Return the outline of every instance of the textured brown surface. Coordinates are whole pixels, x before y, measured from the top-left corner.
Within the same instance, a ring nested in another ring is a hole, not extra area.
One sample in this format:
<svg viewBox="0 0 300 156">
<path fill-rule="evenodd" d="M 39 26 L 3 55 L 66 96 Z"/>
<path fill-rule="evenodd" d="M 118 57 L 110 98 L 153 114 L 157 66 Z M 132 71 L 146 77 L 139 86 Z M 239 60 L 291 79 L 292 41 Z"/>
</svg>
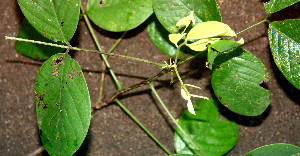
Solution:
<svg viewBox="0 0 300 156">
<path fill-rule="evenodd" d="M 0 7 L 1 22 L 0 27 L 0 88 L 0 155 L 23 155 L 31 153 L 41 146 L 36 123 L 34 89 L 35 80 L 42 62 L 29 59 L 17 53 L 14 49 L 14 41 L 5 40 L 3 36 L 17 36 L 19 24 L 23 16 L 16 1 L 3 0 Z M 268 47 L 267 30 L 267 25 L 263 24 L 240 35 L 245 39 L 246 43 L 243 47 L 258 57 L 266 66 L 271 78 L 264 85 L 270 90 L 272 99 L 269 108 L 259 117 L 244 117 L 233 113 L 221 106 L 221 118 L 235 121 L 239 124 L 240 138 L 235 148 L 226 155 L 242 155 L 253 149 L 263 145 L 282 142 L 300 145 L 299 126 L 299 114 L 300 92 L 291 85 L 281 74 L 272 60 L 271 52 Z M 87 138 L 77 154 L 82 155 L 166 155 L 163 150 L 156 145 L 117 105 L 111 105 L 93 114 L 90 128 Z M 169 149 L 174 152 L 173 145 L 173 130 L 174 126 L 148 88 L 146 86 L 130 92 L 121 97 L 121 102 Z M 219 0 L 220 8 L 223 18 L 223 22 L 228 24 L 237 32 L 263 19 L 266 15 L 261 1 L 253 0 Z M 168 57 L 163 55 L 151 42 L 145 29 L 145 24 L 129 32 L 114 52 L 160 62 L 168 61 Z M 108 57 L 113 69 L 124 88 L 152 76 L 159 72 L 160 68 L 154 66 L 117 57 Z M 102 61 L 97 54 L 89 53 L 73 52 L 72 56 L 82 67 L 89 88 L 92 104 L 96 101 L 98 95 Z M 204 96 L 214 96 L 210 83 L 210 71 L 205 68 L 205 60 L 194 60 L 179 68 L 185 83 L 195 84 L 201 87 L 202 91 L 192 90 Z M 178 117 L 181 111 L 186 108 L 186 103 L 180 96 L 178 81 L 170 87 L 168 79 L 171 77 L 168 75 L 161 78 L 154 83 L 159 93 L 174 116 Z M 94 44 L 83 20 L 81 19 L 76 33 L 73 40 L 74 46 L 95 49 Z M 97 29 L 96 34 L 104 50 L 108 50 L 121 34 L 117 33 L 112 33 Z M 275 20 L 281 20 L 285 18 L 299 18 L 299 4 L 270 17 Z M 109 74 L 105 78 L 105 86 L 104 99 L 113 94 L 116 89 Z"/>
</svg>

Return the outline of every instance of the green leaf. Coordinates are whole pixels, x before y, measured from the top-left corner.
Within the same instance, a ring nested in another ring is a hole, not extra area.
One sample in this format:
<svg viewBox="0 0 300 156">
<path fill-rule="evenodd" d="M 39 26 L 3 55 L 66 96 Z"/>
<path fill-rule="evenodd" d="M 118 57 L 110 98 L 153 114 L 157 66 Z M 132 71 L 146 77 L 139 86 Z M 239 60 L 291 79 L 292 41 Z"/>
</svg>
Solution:
<svg viewBox="0 0 300 156">
<path fill-rule="evenodd" d="M 229 40 L 222 40 L 218 41 L 214 43 L 210 46 L 212 48 L 219 53 L 228 53 L 234 50 L 235 49 L 239 46 L 243 44 L 243 40 L 241 41 L 242 43 L 240 43 L 240 41 L 237 42 Z"/>
<path fill-rule="evenodd" d="M 161 23 L 169 32 L 174 33 L 178 33 L 180 27 L 176 27 L 176 23 L 181 19 L 189 15 L 190 15 L 191 11 L 194 11 L 194 16 L 196 24 L 196 25 L 202 22 L 209 21 L 220 21 L 221 23 L 221 17 L 219 9 L 216 1 L 214 0 L 184 0 L 186 1 L 178 0 L 160 0 L 158 1 L 153 1 L 153 8 L 156 15 L 158 19 Z"/>
<path fill-rule="evenodd" d="M 170 154 L 172 155 L 168 155 L 171 156 L 194 156 L 190 154 Z"/>
<path fill-rule="evenodd" d="M 191 115 L 186 108 L 180 117 L 178 122 L 184 130 L 201 150 L 203 152 L 208 156 L 222 155 L 226 153 L 235 146 L 238 139 L 238 128 L 236 123 L 229 121 L 218 119 L 218 103 L 211 98 L 209 100 L 203 99 L 193 103 L 195 109 L 196 115 Z M 175 149 L 178 154 L 194 154 L 201 155 L 201 153 L 198 153 L 194 147 L 184 136 L 177 127 L 174 136 L 174 143 Z"/>
<path fill-rule="evenodd" d="M 83 142 L 89 128 L 91 117 L 91 104 L 88 89 L 82 72 L 78 63 L 71 58 L 68 54 L 56 54 L 44 62 L 37 77 L 35 87 L 36 97 L 36 101 L 37 123 L 41 133 L 40 133 L 42 142 L 45 148 L 50 155 L 73 155 Z"/>
<path fill-rule="evenodd" d="M 16 41 L 15 44 L 15 49 L 20 53 L 28 57 L 39 60 L 45 60 L 57 53 L 63 52 L 65 50 L 61 48 L 44 45 L 37 44 L 28 42 Z M 21 22 L 19 30 L 19 33 L 17 37 L 20 38 L 38 41 L 46 42 L 51 43 L 55 43 L 47 39 L 37 32 L 30 24 L 26 18 L 24 18 Z"/>
<path fill-rule="evenodd" d="M 246 156 L 290 156 L 295 155 L 293 156 L 300 155 L 300 147 L 294 145 L 282 143 L 277 143 L 279 144 L 272 144 L 264 146 L 258 148 L 253 150 L 245 155 Z"/>
<path fill-rule="evenodd" d="M 147 28 L 148 33 L 150 38 L 154 44 L 160 51 L 166 55 L 173 57 L 176 57 L 177 49 L 175 45 L 174 44 L 170 42 L 168 37 L 169 33 L 159 22 L 155 16 L 156 15 L 152 15 L 146 22 L 148 23 Z M 180 57 L 184 55 L 183 51 L 180 50 L 179 54 L 179 58 Z"/>
<path fill-rule="evenodd" d="M 300 89 L 300 20 L 298 19 L 294 19 L 292 20 L 286 20 L 281 24 L 277 22 L 273 22 L 270 24 L 268 33 L 270 46 L 274 60 L 277 66 L 289 82 L 297 88 Z"/>
<path fill-rule="evenodd" d="M 208 47 L 207 61 L 206 66 L 211 70 L 212 70 L 212 66 L 215 59 L 218 55 L 219 54 L 215 51 L 210 48 L 212 47 Z"/>
<path fill-rule="evenodd" d="M 262 114 L 267 107 L 270 103 L 270 95 L 268 91 L 260 86 L 259 85 L 265 80 L 268 75 L 266 73 L 266 69 L 261 61 L 251 53 L 241 48 L 238 48 L 230 53 L 219 55 L 214 61 L 211 80 L 213 89 L 220 102 L 227 107 L 232 111 L 239 114 L 249 116 L 256 116 Z"/>
<path fill-rule="evenodd" d="M 152 0 L 133 0 L 129 1 L 125 0 L 88 0 L 87 7 L 87 13 L 89 17 L 95 24 L 104 29 L 110 31 L 116 32 L 127 31 L 137 27 L 142 23 L 153 13 L 152 4 Z"/>
<path fill-rule="evenodd" d="M 23 13 L 28 20 L 31 25 L 40 33 L 45 37 L 53 41 L 62 41 L 66 42 L 70 40 L 75 32 L 78 23 L 80 10 L 80 0 L 18 0 L 18 3 Z"/>
<path fill-rule="evenodd" d="M 300 0 L 271 0 L 268 2 L 264 3 L 264 6 L 267 13 L 273 13 L 279 11 L 292 5 L 300 1 Z"/>
</svg>

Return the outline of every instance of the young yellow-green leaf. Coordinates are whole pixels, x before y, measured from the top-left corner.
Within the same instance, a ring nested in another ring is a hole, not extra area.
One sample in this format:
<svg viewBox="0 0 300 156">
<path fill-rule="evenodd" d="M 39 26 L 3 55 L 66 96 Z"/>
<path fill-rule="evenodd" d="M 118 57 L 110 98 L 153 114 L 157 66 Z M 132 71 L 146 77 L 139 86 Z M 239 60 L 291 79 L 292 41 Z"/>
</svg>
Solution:
<svg viewBox="0 0 300 156">
<path fill-rule="evenodd" d="M 181 38 L 182 38 L 187 34 L 185 33 L 181 34 L 169 34 L 169 36 L 168 36 L 170 41 L 177 47 L 178 47 L 177 43 L 179 42 Z"/>
<path fill-rule="evenodd" d="M 300 1 L 300 0 L 271 0 L 268 2 L 264 3 L 264 6 L 267 13 L 273 13 L 279 11 L 296 3 Z"/>
<path fill-rule="evenodd" d="M 176 46 L 172 43 L 170 42 L 168 37 L 169 33 L 159 22 L 155 16 L 156 15 L 152 15 L 146 22 L 148 23 L 147 27 L 147 31 L 149 36 L 151 40 L 154 44 L 160 51 L 166 55 L 173 57 L 176 57 L 177 50 Z M 181 49 L 179 52 L 179 57 L 183 56 L 184 54 L 184 53 Z M 186 49 L 188 49 L 187 47 Z"/>
<path fill-rule="evenodd" d="M 187 36 L 187 39 L 201 39 L 214 37 L 221 36 L 236 36 L 235 32 L 227 25 L 223 23 L 215 21 L 207 21 L 209 22 L 204 22 L 197 25 L 190 30 Z"/>
<path fill-rule="evenodd" d="M 194 24 L 195 24 L 194 14 L 194 10 L 193 12 L 192 10 L 190 15 L 179 20 L 176 24 L 177 27 L 178 25 L 178 27 L 182 25 L 185 25 L 183 26 L 188 27 L 191 22 Z"/>
<path fill-rule="evenodd" d="M 125 0 L 88 0 L 87 7 L 87 14 L 92 21 L 97 25 L 102 28 L 106 30 L 116 32 L 127 31 L 137 27 L 142 23 L 153 13 L 152 4 L 152 0 L 129 0 L 131 1 Z"/>
<path fill-rule="evenodd" d="M 208 39 L 202 39 L 198 41 L 191 44 L 186 44 L 188 47 L 195 51 L 203 51 L 207 49 L 207 45 L 209 44 L 213 44 L 213 43 L 218 41 L 222 38 L 210 38 Z"/>
<path fill-rule="evenodd" d="M 297 88 L 300 89 L 300 20 L 298 19 L 289 19 L 291 20 L 286 20 L 281 23 L 277 22 L 272 22 L 270 25 L 268 33 L 270 46 L 274 60 L 276 64 L 279 69 L 290 83 Z"/>
<path fill-rule="evenodd" d="M 263 113 L 270 103 L 270 93 L 259 85 L 267 78 L 266 69 L 263 63 L 256 57 L 251 53 L 241 48 L 236 48 L 234 51 L 217 56 L 214 61 L 211 80 L 213 89 L 220 102 L 232 111 L 239 114 L 247 116 L 255 116 L 259 115 Z"/>
<path fill-rule="evenodd" d="M 45 60 L 57 53 L 63 52 L 65 50 L 61 48 L 44 45 L 33 43 L 28 42 L 16 41 L 15 44 L 15 49 L 20 53 L 28 57 L 39 60 Z M 54 43 L 54 42 L 49 40 L 44 37 L 32 27 L 26 18 L 24 18 L 21 22 L 19 30 L 19 33 L 17 37 L 20 38 L 38 41 L 46 42 L 50 43 Z"/>
<path fill-rule="evenodd" d="M 300 155 L 300 147 L 294 145 L 282 143 L 277 143 L 279 144 L 272 144 L 264 146 L 258 148 L 253 150 L 245 155 L 246 156 L 295 156 Z"/>
<path fill-rule="evenodd" d="M 211 156 L 222 155 L 226 153 L 233 148 L 237 141 L 239 136 L 238 131 L 237 124 L 233 122 L 220 119 L 218 119 L 219 112 L 218 111 L 218 103 L 211 98 L 209 100 L 203 99 L 193 103 L 195 109 L 196 115 L 190 114 L 187 109 L 184 110 L 180 117 L 178 122 L 179 124 L 193 141 L 200 149 L 203 152 L 198 152 L 195 148 L 184 136 L 177 127 L 174 136 L 174 146 L 177 154 L 183 154 L 202 155 Z"/>
<path fill-rule="evenodd" d="M 73 155 L 83 142 L 89 128 L 91 117 L 91 105 L 88 88 L 79 65 L 76 61 L 75 61 L 67 54 L 56 54 L 44 62 L 37 77 L 35 86 L 36 98 L 36 104 L 37 122 L 42 142 L 47 152 L 51 155 L 57 155 L 66 156 Z"/>
<path fill-rule="evenodd" d="M 17 0 L 20 7 L 23 13 L 31 25 L 40 33 L 45 37 L 53 41 L 62 41 L 66 42 L 70 40 L 74 34 L 78 24 L 80 9 L 80 0 Z"/>
<path fill-rule="evenodd" d="M 196 24 L 207 21 L 221 21 L 221 17 L 218 6 L 216 0 L 196 0 L 198 1 L 192 0 L 154 0 L 153 3 L 153 9 L 158 19 L 163 26 L 171 33 L 178 33 L 181 28 L 176 26 L 176 23 L 181 19 L 190 15 L 191 12 L 194 11 L 194 16 L 195 22 Z"/>
</svg>

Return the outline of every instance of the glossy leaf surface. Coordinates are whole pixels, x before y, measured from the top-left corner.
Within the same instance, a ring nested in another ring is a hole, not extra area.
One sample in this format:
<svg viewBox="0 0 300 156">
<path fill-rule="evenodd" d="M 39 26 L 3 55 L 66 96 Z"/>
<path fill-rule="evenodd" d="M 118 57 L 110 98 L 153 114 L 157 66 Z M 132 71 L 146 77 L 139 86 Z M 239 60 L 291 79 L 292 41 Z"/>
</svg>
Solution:
<svg viewBox="0 0 300 156">
<path fill-rule="evenodd" d="M 236 143 L 238 139 L 238 129 L 236 123 L 224 120 L 218 119 L 219 112 L 218 111 L 218 105 L 216 101 L 211 98 L 209 100 L 203 99 L 193 103 L 196 115 L 190 114 L 187 109 L 183 111 L 180 117 L 178 122 L 184 130 L 201 150 L 203 152 L 208 156 L 222 155 L 226 153 L 233 148 Z M 178 154 L 184 154 L 203 155 L 203 153 L 198 153 L 195 149 L 193 145 L 187 140 L 177 127 L 174 138 L 175 149 Z"/>
<path fill-rule="evenodd" d="M 16 41 L 15 44 L 15 49 L 20 53 L 28 57 L 39 60 L 45 60 L 57 53 L 64 51 L 64 49 L 56 47 L 49 46 L 32 43 L 28 42 Z M 21 22 L 18 36 L 16 37 L 20 38 L 38 41 L 46 42 L 50 43 L 54 43 L 54 42 L 49 40 L 44 37 L 32 27 L 26 18 L 24 18 Z"/>
<path fill-rule="evenodd" d="M 129 0 L 131 1 L 125 0 L 88 0 L 87 7 L 87 13 L 89 17 L 95 24 L 104 29 L 110 31 L 116 32 L 127 31 L 132 29 L 138 26 L 142 23 L 153 13 L 152 4 L 152 0 Z"/>
<path fill-rule="evenodd" d="M 289 82 L 297 88 L 300 89 L 300 21 L 299 19 L 295 19 L 293 20 L 286 20 L 280 24 L 279 22 L 272 22 L 270 25 L 268 33 L 270 46 L 274 60 L 277 66 Z"/>
<path fill-rule="evenodd" d="M 262 114 L 267 107 L 270 103 L 270 95 L 268 91 L 259 85 L 267 78 L 266 70 L 263 63 L 256 57 L 251 53 L 243 49 L 238 48 L 230 53 L 219 55 L 215 58 L 212 70 L 212 76 L 211 80 L 213 89 L 220 102 L 232 111 L 239 114 L 247 116 L 256 116 Z"/>
<path fill-rule="evenodd" d="M 181 28 L 180 27 L 176 27 L 176 23 L 181 19 L 190 15 L 191 11 L 194 11 L 194 16 L 196 24 L 207 21 L 221 21 L 221 17 L 217 3 L 215 0 L 196 0 L 198 1 L 190 0 L 184 0 L 186 1 L 178 0 L 161 0 L 157 1 L 153 1 L 153 8 L 156 15 L 161 24 L 171 33 L 178 33 Z"/>
<path fill-rule="evenodd" d="M 246 156 L 295 156 L 300 154 L 300 147 L 294 145 L 281 143 L 277 143 L 279 144 L 274 144 L 263 146 L 253 150 L 245 155 Z"/>
<path fill-rule="evenodd" d="M 166 55 L 173 57 L 176 57 L 177 48 L 176 47 L 173 43 L 170 42 L 168 37 L 169 33 L 159 22 L 155 16 L 156 15 L 152 15 L 147 21 L 148 24 L 147 27 L 148 34 L 151 40 L 154 44 L 160 51 Z M 179 57 L 183 56 L 183 51 L 180 51 L 179 53 Z"/>
<path fill-rule="evenodd" d="M 74 34 L 78 24 L 80 9 L 80 0 L 18 0 L 18 3 L 23 13 L 31 25 L 41 34 L 45 37 L 53 41 L 65 41 L 65 42 L 70 40 Z"/>
<path fill-rule="evenodd" d="M 264 6 L 267 13 L 273 13 L 279 11 L 296 3 L 300 1 L 300 0 L 271 0 L 268 2 L 264 3 Z"/>
<path fill-rule="evenodd" d="M 37 123 L 40 130 L 40 134 L 42 142 L 45 148 L 50 155 L 60 155 L 65 156 L 74 154 L 77 149 L 81 146 L 89 128 L 91 117 L 91 104 L 88 89 L 82 72 L 78 63 L 72 59 L 68 54 L 56 54 L 50 58 L 43 64 L 37 77 L 35 87 L 36 97 L 36 101 Z"/>
</svg>

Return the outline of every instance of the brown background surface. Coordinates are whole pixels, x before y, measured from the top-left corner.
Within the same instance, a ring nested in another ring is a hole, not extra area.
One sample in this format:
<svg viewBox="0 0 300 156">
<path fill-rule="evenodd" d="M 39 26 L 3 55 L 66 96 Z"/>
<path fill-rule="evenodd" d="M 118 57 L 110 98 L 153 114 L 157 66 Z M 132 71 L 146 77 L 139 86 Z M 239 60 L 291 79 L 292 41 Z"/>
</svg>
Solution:
<svg viewBox="0 0 300 156">
<path fill-rule="evenodd" d="M 16 1 L 2 0 L 0 7 L 0 53 L 0 132 L 0 155 L 27 155 L 42 146 L 39 136 L 36 122 L 34 84 L 42 62 L 33 60 L 19 54 L 14 49 L 14 41 L 5 40 L 4 36 L 17 36 L 20 22 L 23 17 Z M 231 112 L 222 106 L 220 107 L 221 118 L 238 122 L 240 135 L 238 143 L 227 155 L 242 155 L 257 147 L 274 143 L 288 143 L 300 146 L 299 111 L 300 91 L 291 85 L 278 70 L 272 59 L 267 36 L 267 24 L 263 24 L 240 35 L 244 38 L 246 43 L 243 47 L 253 53 L 264 63 L 271 78 L 263 85 L 271 92 L 271 104 L 262 115 L 255 117 L 244 117 Z M 93 114 L 90 128 L 84 143 L 76 154 L 81 155 L 112 155 L 116 156 L 123 155 L 166 155 L 163 150 L 159 147 L 116 105 L 112 104 Z M 121 102 L 169 149 L 174 153 L 173 140 L 174 126 L 147 86 L 145 86 L 130 92 L 121 97 Z M 254 0 L 218 0 L 223 18 L 223 22 L 229 25 L 237 32 L 261 20 L 266 16 L 262 1 Z M 163 55 L 151 42 L 145 28 L 144 23 L 137 28 L 129 32 L 114 52 L 126 55 L 142 58 L 159 62 L 168 61 L 168 57 Z M 156 74 L 161 69 L 154 66 L 117 57 L 109 57 L 109 61 L 122 84 L 124 88 L 143 80 Z M 93 53 L 72 52 L 72 56 L 81 66 L 89 88 L 92 104 L 96 101 L 99 89 L 102 62 L 98 55 Z M 205 60 L 193 60 L 179 68 L 185 83 L 200 85 L 202 90 L 191 90 L 195 93 L 210 97 L 214 97 L 210 81 L 210 71 L 205 66 Z M 170 75 L 166 75 L 154 83 L 158 92 L 161 96 L 173 115 L 177 118 L 186 107 L 186 103 L 180 96 L 180 86 L 178 82 L 170 86 L 169 81 Z M 74 46 L 90 49 L 96 49 L 82 17 L 79 22 L 78 29 L 73 39 Z M 108 50 L 121 34 L 108 32 L 97 28 L 96 34 L 104 50 Z M 299 3 L 271 16 L 270 20 L 282 20 L 286 18 L 299 18 Z M 116 89 L 109 75 L 106 75 L 104 98 L 108 97 L 114 93 Z M 44 151 L 41 155 L 48 155 Z"/>
</svg>

